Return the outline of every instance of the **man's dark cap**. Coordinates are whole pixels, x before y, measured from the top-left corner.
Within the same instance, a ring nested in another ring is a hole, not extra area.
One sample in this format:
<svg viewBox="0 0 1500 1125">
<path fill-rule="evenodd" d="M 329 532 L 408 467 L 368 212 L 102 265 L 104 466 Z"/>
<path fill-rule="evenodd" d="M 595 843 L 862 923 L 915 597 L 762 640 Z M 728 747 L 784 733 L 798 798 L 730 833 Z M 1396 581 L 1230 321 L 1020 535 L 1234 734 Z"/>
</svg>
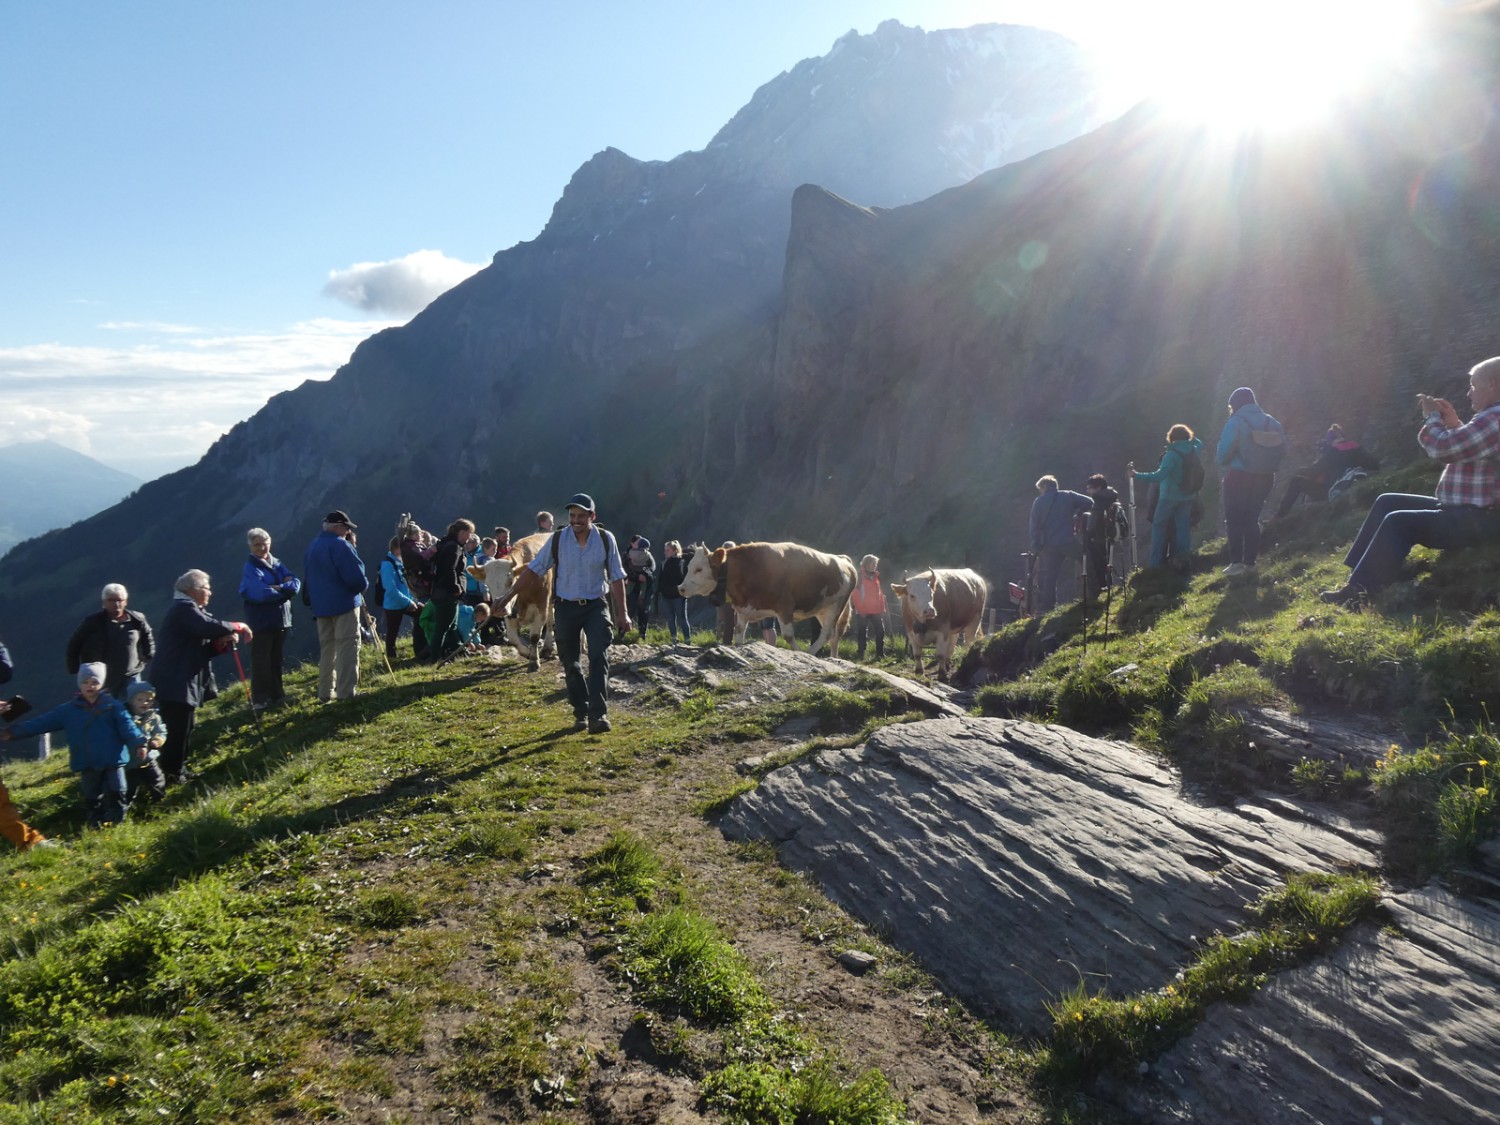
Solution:
<svg viewBox="0 0 1500 1125">
<path fill-rule="evenodd" d="M 593 499 L 590 495 L 583 493 L 577 493 L 567 503 L 564 507 L 569 508 L 577 507 L 587 512 L 594 513 L 596 509 Z"/>
<path fill-rule="evenodd" d="M 324 523 L 342 524 L 347 526 L 353 530 L 358 526 L 352 522 L 347 514 L 340 510 L 335 510 L 328 513 L 324 518 Z"/>
</svg>

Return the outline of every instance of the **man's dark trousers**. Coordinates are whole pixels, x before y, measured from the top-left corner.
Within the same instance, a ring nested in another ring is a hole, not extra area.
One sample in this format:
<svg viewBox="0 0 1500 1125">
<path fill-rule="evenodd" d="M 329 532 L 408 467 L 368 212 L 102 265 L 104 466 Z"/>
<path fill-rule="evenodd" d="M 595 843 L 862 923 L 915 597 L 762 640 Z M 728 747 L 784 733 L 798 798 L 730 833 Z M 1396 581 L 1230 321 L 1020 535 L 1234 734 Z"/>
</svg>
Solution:
<svg viewBox="0 0 1500 1125">
<path fill-rule="evenodd" d="M 1413 546 L 1420 545 L 1443 550 L 1500 542 L 1500 509 L 1463 506 L 1439 508 L 1434 497 L 1409 494 L 1382 494 L 1374 502 L 1345 560 L 1346 565 L 1353 567 L 1348 585 L 1368 591 L 1376 591 L 1397 579 L 1402 563 Z"/>
<path fill-rule="evenodd" d="M 558 656 L 564 670 L 569 699 L 575 718 L 594 720 L 607 717 L 608 683 L 608 664 L 607 651 L 611 643 L 613 627 L 605 600 L 599 597 L 581 603 L 560 599 L 554 603 L 554 634 Z M 582 665 L 583 641 L 587 638 L 589 667 L 586 677 Z"/>
</svg>

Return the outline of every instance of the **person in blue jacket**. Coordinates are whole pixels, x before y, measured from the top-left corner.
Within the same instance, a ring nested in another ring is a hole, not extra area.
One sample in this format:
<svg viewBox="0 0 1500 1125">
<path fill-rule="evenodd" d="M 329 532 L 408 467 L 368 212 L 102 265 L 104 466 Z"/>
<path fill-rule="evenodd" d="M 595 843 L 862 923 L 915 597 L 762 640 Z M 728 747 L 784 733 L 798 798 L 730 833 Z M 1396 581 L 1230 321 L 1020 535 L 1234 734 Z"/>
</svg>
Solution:
<svg viewBox="0 0 1500 1125">
<path fill-rule="evenodd" d="M 1169 542 L 1174 559 L 1183 560 L 1191 549 L 1191 534 L 1190 521 L 1194 494 L 1184 489 L 1184 471 L 1189 455 L 1198 453 L 1204 444 L 1186 424 L 1174 424 L 1166 434 L 1167 446 L 1155 471 L 1137 472 L 1131 462 L 1126 472 L 1138 482 L 1158 484 L 1158 498 L 1152 522 L 1152 535 L 1148 566 L 1161 566 L 1166 563 Z"/>
<path fill-rule="evenodd" d="M 108 671 L 103 663 L 81 664 L 78 674 L 78 693 L 70 700 L 46 712 L 20 720 L 0 730 L 0 741 L 65 730 L 68 738 L 70 768 L 79 775 L 81 795 L 92 827 L 124 821 L 127 809 L 125 766 L 134 756 L 144 761 L 146 738 L 123 704 L 108 694 L 103 687 Z"/>
<path fill-rule="evenodd" d="M 423 605 L 413 596 L 405 574 L 405 569 L 401 556 L 402 538 L 398 535 L 391 538 L 387 555 L 382 560 L 380 566 L 381 588 L 383 592 L 384 629 L 387 660 L 393 665 L 397 658 L 396 646 L 403 620 L 407 617 L 413 618 L 413 636 L 416 655 L 420 658 L 426 651 L 425 641 L 418 643 L 421 631 L 415 620 Z"/>
<path fill-rule="evenodd" d="M 320 651 L 317 695 L 320 702 L 352 698 L 356 695 L 359 675 L 359 616 L 368 583 L 364 566 L 350 540 L 356 526 L 343 510 L 334 510 L 325 516 L 320 534 L 310 544 L 304 557 L 304 575 L 311 608 L 317 623 Z"/>
<path fill-rule="evenodd" d="M 1274 443 L 1277 462 L 1284 451 L 1284 435 L 1280 423 L 1261 408 L 1251 387 L 1239 387 L 1232 392 L 1228 401 L 1230 417 L 1221 433 L 1216 452 L 1216 464 L 1222 472 L 1222 501 L 1229 562 L 1223 572 L 1231 578 L 1255 570 L 1261 537 L 1260 514 L 1276 480 L 1274 469 L 1259 463 L 1264 459 L 1251 446 L 1264 444 L 1263 437 Z"/>
<path fill-rule="evenodd" d="M 1092 509 L 1094 499 L 1084 494 L 1067 490 L 1060 490 L 1055 476 L 1048 474 L 1038 479 L 1035 486 L 1038 494 L 1031 507 L 1029 523 L 1030 549 L 1036 559 L 1036 598 L 1037 612 L 1046 613 L 1055 607 L 1058 599 L 1058 586 L 1068 561 L 1082 562 L 1082 547 L 1075 532 L 1076 518 Z"/>
<path fill-rule="evenodd" d="M 243 569 L 239 590 L 244 602 L 245 622 L 253 629 L 254 638 L 251 644 L 251 704 L 256 711 L 286 703 L 283 685 L 283 666 L 286 635 L 292 626 L 292 602 L 301 588 L 300 580 L 271 553 L 271 535 L 258 526 L 247 533 L 250 556 Z"/>
</svg>

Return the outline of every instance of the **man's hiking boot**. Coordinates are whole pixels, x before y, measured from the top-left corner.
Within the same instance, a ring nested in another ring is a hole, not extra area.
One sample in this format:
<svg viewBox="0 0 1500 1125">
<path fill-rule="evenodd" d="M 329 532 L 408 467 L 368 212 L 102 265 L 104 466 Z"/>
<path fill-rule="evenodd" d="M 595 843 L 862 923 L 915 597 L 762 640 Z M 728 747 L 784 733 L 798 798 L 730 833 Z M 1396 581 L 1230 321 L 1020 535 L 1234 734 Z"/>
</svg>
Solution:
<svg viewBox="0 0 1500 1125">
<path fill-rule="evenodd" d="M 1323 591 L 1319 596 L 1323 602 L 1345 608 L 1353 608 L 1365 602 L 1369 594 L 1361 586 L 1347 585 L 1339 589 Z"/>
<path fill-rule="evenodd" d="M 587 728 L 589 733 L 594 734 L 600 734 L 609 732 L 612 728 L 609 718 L 604 716 L 588 720 Z"/>
</svg>

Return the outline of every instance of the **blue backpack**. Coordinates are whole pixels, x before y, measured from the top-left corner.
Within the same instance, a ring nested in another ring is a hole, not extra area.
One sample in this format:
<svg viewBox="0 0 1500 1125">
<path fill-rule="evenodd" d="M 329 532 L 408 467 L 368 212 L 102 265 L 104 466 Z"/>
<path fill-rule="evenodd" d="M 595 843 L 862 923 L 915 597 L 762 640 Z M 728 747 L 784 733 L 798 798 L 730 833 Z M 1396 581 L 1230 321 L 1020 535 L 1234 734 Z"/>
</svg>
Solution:
<svg viewBox="0 0 1500 1125">
<path fill-rule="evenodd" d="M 1262 414 L 1254 424 L 1248 417 L 1240 417 L 1245 427 L 1237 446 L 1237 451 L 1247 472 L 1263 474 L 1275 474 L 1286 453 L 1286 440 L 1284 430 L 1278 420 L 1268 414 Z"/>
</svg>

